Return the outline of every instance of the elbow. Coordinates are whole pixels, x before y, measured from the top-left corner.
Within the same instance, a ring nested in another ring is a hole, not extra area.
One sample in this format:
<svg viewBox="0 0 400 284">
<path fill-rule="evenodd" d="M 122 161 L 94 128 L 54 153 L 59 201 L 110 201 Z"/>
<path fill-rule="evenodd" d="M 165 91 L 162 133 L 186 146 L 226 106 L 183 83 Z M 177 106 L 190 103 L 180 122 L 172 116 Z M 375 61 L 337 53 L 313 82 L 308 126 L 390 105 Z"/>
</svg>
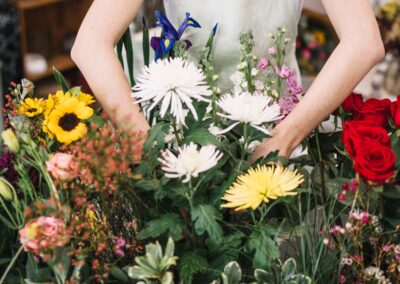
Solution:
<svg viewBox="0 0 400 284">
<path fill-rule="evenodd" d="M 385 49 L 383 41 L 379 34 L 376 38 L 370 40 L 370 44 L 368 48 L 369 50 L 370 57 L 374 65 L 378 63 L 384 58 L 385 54 Z"/>
</svg>

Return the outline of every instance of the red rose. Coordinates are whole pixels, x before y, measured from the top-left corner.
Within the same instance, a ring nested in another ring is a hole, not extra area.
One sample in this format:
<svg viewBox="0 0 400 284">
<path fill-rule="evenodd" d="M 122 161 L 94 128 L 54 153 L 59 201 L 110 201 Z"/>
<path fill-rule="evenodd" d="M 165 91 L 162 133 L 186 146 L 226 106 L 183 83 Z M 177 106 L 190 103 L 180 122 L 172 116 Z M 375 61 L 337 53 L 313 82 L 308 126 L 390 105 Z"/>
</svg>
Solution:
<svg viewBox="0 0 400 284">
<path fill-rule="evenodd" d="M 375 142 L 371 142 L 369 143 L 361 143 L 357 150 L 357 155 L 355 159 L 354 168 L 357 173 L 363 178 L 370 182 L 377 183 L 383 183 L 387 181 L 394 176 L 395 172 L 394 169 L 396 160 L 396 156 L 393 152 L 391 148 L 380 144 Z"/>
<path fill-rule="evenodd" d="M 391 101 L 388 99 L 379 100 L 374 98 L 365 101 L 360 111 L 360 116 L 359 120 L 365 121 L 373 125 L 379 126 L 386 127 L 388 123 L 388 117 L 389 119 Z"/>
<path fill-rule="evenodd" d="M 351 121 L 343 123 L 343 132 L 342 139 L 345 145 L 346 149 L 349 154 L 351 158 L 355 158 L 359 150 L 359 147 L 361 143 L 368 144 L 374 142 L 387 147 L 391 148 L 391 141 L 389 136 L 387 132 L 384 128 L 376 126 L 371 126 L 368 122 L 360 121 Z"/>
<path fill-rule="evenodd" d="M 363 101 L 363 97 L 359 94 L 353 93 L 351 93 L 341 105 L 344 110 L 349 113 L 352 113 L 352 118 L 354 119 L 358 119 L 359 115 L 359 113 L 364 103 Z"/>
<path fill-rule="evenodd" d="M 396 101 L 392 102 L 390 106 L 391 114 L 391 116 L 393 120 L 395 126 L 399 128 L 400 128 L 400 96 L 398 96 Z"/>
</svg>

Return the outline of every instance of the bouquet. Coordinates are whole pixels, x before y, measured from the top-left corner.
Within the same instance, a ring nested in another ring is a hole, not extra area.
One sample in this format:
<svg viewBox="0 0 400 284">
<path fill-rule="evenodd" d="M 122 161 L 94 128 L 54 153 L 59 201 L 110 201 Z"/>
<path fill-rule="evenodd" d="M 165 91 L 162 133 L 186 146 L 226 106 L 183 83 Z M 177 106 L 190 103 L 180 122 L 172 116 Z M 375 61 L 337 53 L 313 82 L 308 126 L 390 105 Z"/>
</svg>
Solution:
<svg viewBox="0 0 400 284">
<path fill-rule="evenodd" d="M 214 38 L 219 34 L 216 26 L 195 62 L 188 59 L 187 51 L 192 44 L 182 37 L 186 28 L 200 28 L 200 24 L 188 14 L 180 28 L 176 29 L 162 13 L 156 12 L 162 30 L 161 36 L 144 41 L 145 68 L 134 84 L 132 94 L 153 127 L 148 133 L 121 132 L 114 127 L 100 110 L 95 110 L 93 97 L 67 85 L 61 74 L 54 72 L 62 90 L 44 99 L 33 98 L 33 85 L 26 81 L 13 87 L 7 103 L 8 128 L 3 134 L 4 147 L 0 193 L 3 248 L 1 253 L 7 260 L 1 282 L 7 279 L 11 284 L 24 279 L 28 283 L 266 283 L 386 283 L 399 281 L 399 214 L 396 203 L 400 196 L 398 172 L 400 152 L 400 99 L 394 102 L 373 99 L 364 101 L 360 95 L 352 94 L 334 114 L 333 124 L 329 132 L 325 124 L 314 131 L 304 142 L 302 155 L 290 159 L 279 157 L 277 151 L 251 165 L 249 158 L 261 141 L 269 136 L 269 130 L 285 118 L 301 98 L 302 91 L 292 70 L 283 64 L 287 40 L 285 27 L 271 34 L 274 44 L 261 59 L 251 54 L 255 39 L 250 31 L 240 37 L 242 54 L 237 72 L 232 75 L 233 89 L 223 95 L 219 85 L 219 75 L 214 73 L 212 50 Z M 154 49 L 157 60 L 149 63 L 150 46 Z M 129 39 L 125 37 L 119 47 L 129 49 Z M 144 38 L 149 38 L 145 27 Z"/>
</svg>

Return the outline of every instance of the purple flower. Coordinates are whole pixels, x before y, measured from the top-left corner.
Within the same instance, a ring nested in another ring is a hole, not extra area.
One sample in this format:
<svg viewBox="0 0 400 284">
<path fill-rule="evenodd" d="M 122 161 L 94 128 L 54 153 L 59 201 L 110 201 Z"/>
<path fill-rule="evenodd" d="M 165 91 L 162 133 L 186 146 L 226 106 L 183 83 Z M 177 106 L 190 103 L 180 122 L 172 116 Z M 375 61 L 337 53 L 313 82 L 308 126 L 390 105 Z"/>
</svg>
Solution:
<svg viewBox="0 0 400 284">
<path fill-rule="evenodd" d="M 0 172 L 2 172 L 6 180 L 12 184 L 14 186 L 16 186 L 18 181 L 18 175 L 14 167 L 15 155 L 11 152 L 6 152 L 1 156 L 0 161 Z"/>
<path fill-rule="evenodd" d="M 258 69 L 262 71 L 266 69 L 269 65 L 269 63 L 267 59 L 265 58 L 261 58 L 261 59 L 258 65 Z"/>
</svg>

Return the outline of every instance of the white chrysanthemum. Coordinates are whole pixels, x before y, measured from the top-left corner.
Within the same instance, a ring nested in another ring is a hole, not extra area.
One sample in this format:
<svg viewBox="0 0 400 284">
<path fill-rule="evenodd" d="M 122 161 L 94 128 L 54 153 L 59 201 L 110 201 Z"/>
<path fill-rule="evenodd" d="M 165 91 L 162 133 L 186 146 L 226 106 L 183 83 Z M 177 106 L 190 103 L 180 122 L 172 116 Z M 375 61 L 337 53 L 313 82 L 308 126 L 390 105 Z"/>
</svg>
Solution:
<svg viewBox="0 0 400 284">
<path fill-rule="evenodd" d="M 189 182 L 192 178 L 196 178 L 200 173 L 205 172 L 216 166 L 223 154 L 212 145 L 204 146 L 198 150 L 198 146 L 192 142 L 188 145 L 185 145 L 178 150 L 179 152 L 177 156 L 167 149 L 162 155 L 164 156 L 158 160 L 162 163 L 162 169 L 165 173 L 165 176 L 169 178 L 184 178 L 183 182 L 185 183 Z"/>
<path fill-rule="evenodd" d="M 227 94 L 222 97 L 217 103 L 224 113 L 219 113 L 219 115 L 233 121 L 238 121 L 223 132 L 228 132 L 240 123 L 248 123 L 255 128 L 267 134 L 269 134 L 267 130 L 261 127 L 263 125 L 278 120 L 282 118 L 280 108 L 276 102 L 272 103 L 272 98 L 261 95 L 253 95 L 247 92 L 236 94 L 235 95 Z"/>
<path fill-rule="evenodd" d="M 136 103 L 149 102 L 152 104 L 145 110 L 150 111 L 159 104 L 161 104 L 160 116 L 164 117 L 168 110 L 175 117 L 178 124 L 184 124 L 186 115 L 183 105 L 186 105 L 192 113 L 195 119 L 198 119 L 197 113 L 193 105 L 193 99 L 201 101 L 208 101 L 206 98 L 212 95 L 206 82 L 206 78 L 202 71 L 193 63 L 186 61 L 181 58 L 169 59 L 159 60 L 150 64 L 149 66 L 144 68 L 144 73 L 138 77 L 137 83 L 133 88 L 133 92 L 132 96 L 137 99 Z"/>
</svg>

